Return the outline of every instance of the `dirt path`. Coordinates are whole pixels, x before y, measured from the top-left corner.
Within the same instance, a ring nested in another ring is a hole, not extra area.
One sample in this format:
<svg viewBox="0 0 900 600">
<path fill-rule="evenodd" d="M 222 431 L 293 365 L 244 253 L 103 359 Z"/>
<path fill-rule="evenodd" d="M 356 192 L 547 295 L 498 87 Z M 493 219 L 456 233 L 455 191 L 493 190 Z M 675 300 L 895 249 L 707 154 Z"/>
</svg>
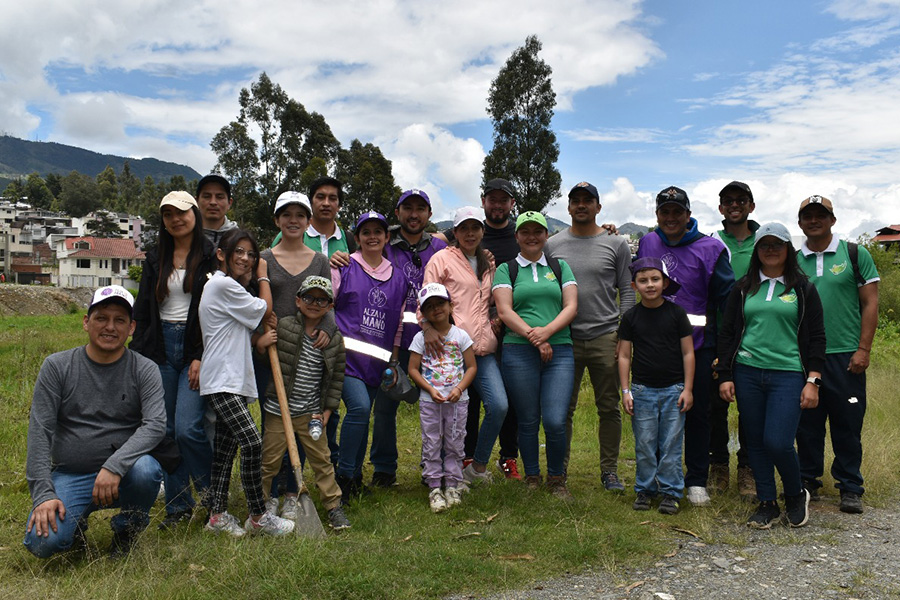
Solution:
<svg viewBox="0 0 900 600">
<path fill-rule="evenodd" d="M 66 314 L 76 309 L 85 309 L 90 298 L 91 291 L 85 288 L 73 289 L 66 289 L 47 286 L 29 285 L 22 285 L 3 283 L 0 287 L 0 316 L 29 315 L 47 315 Z"/>
</svg>

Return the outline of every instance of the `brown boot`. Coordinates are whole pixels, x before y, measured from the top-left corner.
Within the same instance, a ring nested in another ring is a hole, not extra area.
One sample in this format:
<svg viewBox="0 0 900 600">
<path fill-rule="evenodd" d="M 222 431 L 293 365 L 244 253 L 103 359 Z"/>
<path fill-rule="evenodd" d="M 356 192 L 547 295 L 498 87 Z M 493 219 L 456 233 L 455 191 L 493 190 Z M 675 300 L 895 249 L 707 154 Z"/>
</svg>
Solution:
<svg viewBox="0 0 900 600">
<path fill-rule="evenodd" d="M 526 475 L 525 479 L 525 483 L 529 490 L 535 490 L 539 489 L 542 483 L 542 479 L 540 475 Z"/>
<path fill-rule="evenodd" d="M 573 499 L 572 495 L 568 490 L 564 476 L 548 476 L 547 481 L 547 487 L 552 494 L 559 499 L 567 501 Z"/>
<path fill-rule="evenodd" d="M 716 493 L 723 493 L 727 491 L 729 487 L 730 479 L 729 465 L 726 463 L 711 463 L 709 472 L 708 489 Z"/>
<path fill-rule="evenodd" d="M 756 483 L 751 470 L 749 467 L 740 467 L 737 472 L 738 486 L 739 493 L 742 499 L 749 502 L 755 502 L 757 498 L 756 493 Z"/>
</svg>

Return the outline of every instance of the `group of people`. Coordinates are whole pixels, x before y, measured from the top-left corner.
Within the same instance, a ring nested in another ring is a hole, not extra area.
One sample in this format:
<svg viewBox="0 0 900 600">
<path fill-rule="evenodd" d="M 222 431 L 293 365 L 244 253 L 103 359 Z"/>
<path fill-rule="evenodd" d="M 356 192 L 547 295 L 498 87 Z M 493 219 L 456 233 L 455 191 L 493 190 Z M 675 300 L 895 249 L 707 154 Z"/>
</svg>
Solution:
<svg viewBox="0 0 900 600">
<path fill-rule="evenodd" d="M 159 243 L 147 254 L 137 299 L 118 285 L 97 289 L 84 320 L 88 345 L 48 356 L 36 381 L 28 435 L 27 477 L 34 505 L 26 527 L 25 546 L 42 558 L 84 544 L 89 513 L 114 506 L 112 554 L 126 554 L 149 521 L 149 511 L 164 481 L 166 515 L 158 527 L 168 529 L 195 518 L 195 493 L 207 510 L 206 530 L 219 533 L 285 535 L 293 530 L 301 493 L 285 452 L 292 428 L 311 467 L 329 523 L 336 531 L 351 527 L 343 506 L 368 492 L 362 476 L 367 454 L 374 470 L 368 486 L 391 487 L 397 483 L 397 389 L 407 376 L 418 389 L 422 440 L 421 469 L 431 511 L 440 512 L 463 501 L 463 491 L 492 481 L 492 471 L 568 501 L 572 496 L 567 485 L 573 419 L 585 369 L 590 377 L 599 421 L 599 482 L 607 491 L 625 490 L 617 469 L 622 433 L 620 399 L 634 430 L 636 463 L 634 510 L 648 510 L 658 495 L 660 513 L 675 514 L 684 495 L 695 506 L 710 503 L 708 488 L 721 491 L 729 486 L 728 405 L 736 399 L 739 411 L 738 485 L 742 495 L 760 500 L 747 524 L 765 529 L 781 518 L 773 470 L 782 476 L 786 523 L 802 527 L 823 476 L 825 424 L 829 420 L 835 459 L 831 469 L 845 512 L 862 513 L 861 434 L 865 403 L 865 374 L 877 319 L 877 272 L 866 249 L 836 239 L 830 231 L 836 220 L 831 200 L 813 195 L 801 203 L 798 220 L 807 239 L 796 253 L 786 227 L 748 220 L 755 206 L 749 185 L 733 181 L 719 193 L 723 229 L 710 237 L 699 232 L 685 191 L 671 186 L 656 196 L 657 229 L 642 237 L 636 259 L 614 226 L 596 224 L 602 205 L 595 185 L 580 182 L 567 194 L 571 226 L 551 237 L 545 216 L 528 210 L 514 219 L 516 193 L 504 178 L 486 181 L 479 208 L 460 207 L 449 230 L 430 235 L 431 203 L 426 191 L 407 190 L 397 199 L 394 227 L 380 212 L 363 212 L 349 233 L 336 223 L 344 193 L 340 181 L 326 176 L 313 181 L 307 195 L 288 190 L 276 200 L 273 219 L 280 232 L 272 247 L 261 251 L 252 234 L 226 218 L 233 201 L 229 181 L 214 173 L 199 180 L 196 197 L 178 190 L 161 199 Z M 228 489 L 237 448 L 248 517 L 243 523 L 228 511 Z M 544 426 L 546 481 L 541 472 L 539 431 Z M 262 433 L 247 409 L 259 397 Z M 274 381 L 268 357 L 276 356 L 282 382 Z"/>
</svg>

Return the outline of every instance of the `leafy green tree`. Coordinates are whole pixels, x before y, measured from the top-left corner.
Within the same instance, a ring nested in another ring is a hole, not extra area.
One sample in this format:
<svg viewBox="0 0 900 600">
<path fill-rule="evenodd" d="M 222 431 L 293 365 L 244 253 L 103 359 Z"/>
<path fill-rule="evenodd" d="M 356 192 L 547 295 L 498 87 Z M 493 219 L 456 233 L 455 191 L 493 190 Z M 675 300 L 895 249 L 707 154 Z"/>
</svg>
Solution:
<svg viewBox="0 0 900 600">
<path fill-rule="evenodd" d="M 48 173 L 44 179 L 45 182 L 53 197 L 58 199 L 61 193 L 62 187 L 62 176 L 57 173 Z"/>
<path fill-rule="evenodd" d="M 88 221 L 85 225 L 88 232 L 94 237 L 107 238 L 116 238 L 121 237 L 121 231 L 115 214 L 104 210 L 100 210 L 95 213 L 95 218 Z"/>
<path fill-rule="evenodd" d="M 122 171 L 117 178 L 119 201 L 120 206 L 127 212 L 131 214 L 137 214 L 140 207 L 139 201 L 141 192 L 141 180 L 131 171 L 130 162 L 126 160 L 123 166 Z"/>
<path fill-rule="evenodd" d="M 74 217 L 81 217 L 101 207 L 98 185 L 95 178 L 73 171 L 62 179 L 60 194 L 58 198 L 61 210 Z"/>
<path fill-rule="evenodd" d="M 7 201 L 13 203 L 22 201 L 25 196 L 25 186 L 21 178 L 16 178 L 9 182 L 2 195 L 2 198 Z"/>
<path fill-rule="evenodd" d="M 349 149 L 340 151 L 335 177 L 344 184 L 345 200 L 341 207 L 340 217 L 343 222 L 352 224 L 364 211 L 375 210 L 389 217 L 393 214 L 393 207 L 402 190 L 394 184 L 391 161 L 385 158 L 379 148 L 371 143 L 365 144 L 354 138 Z"/>
<path fill-rule="evenodd" d="M 38 172 L 32 172 L 27 178 L 24 187 L 24 193 L 32 207 L 42 209 L 51 209 L 55 199 L 54 196 L 45 182 Z"/>
<path fill-rule="evenodd" d="M 517 190 L 517 209 L 541 211 L 553 200 L 560 196 L 561 176 L 555 164 L 559 156 L 559 145 L 551 126 L 556 99 L 551 80 L 552 68 L 537 56 L 543 45 L 533 34 L 527 38 L 524 46 L 515 50 L 491 84 L 487 110 L 493 126 L 493 147 L 483 162 L 483 178 L 485 182 L 496 177 L 508 179 Z"/>
<path fill-rule="evenodd" d="M 105 210 L 119 211 L 118 190 L 118 184 L 116 174 L 113 168 L 109 164 L 96 178 L 100 204 Z"/>
</svg>

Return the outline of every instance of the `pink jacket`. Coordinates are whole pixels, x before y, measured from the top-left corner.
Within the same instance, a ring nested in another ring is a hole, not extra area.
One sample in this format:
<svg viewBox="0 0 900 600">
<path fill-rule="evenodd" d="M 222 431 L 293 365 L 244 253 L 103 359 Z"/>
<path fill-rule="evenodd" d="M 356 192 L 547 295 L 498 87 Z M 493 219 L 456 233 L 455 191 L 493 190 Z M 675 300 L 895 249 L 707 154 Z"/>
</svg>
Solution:
<svg viewBox="0 0 900 600">
<path fill-rule="evenodd" d="M 425 268 L 423 283 L 441 283 L 447 288 L 451 298 L 453 319 L 457 326 L 467 332 L 474 342 L 473 347 L 476 355 L 482 356 L 494 353 L 498 344 L 497 339 L 491 328 L 489 313 L 489 306 L 492 298 L 491 288 L 495 270 L 493 264 L 479 282 L 468 260 L 459 248 L 451 246 L 437 252 L 428 262 Z"/>
</svg>

